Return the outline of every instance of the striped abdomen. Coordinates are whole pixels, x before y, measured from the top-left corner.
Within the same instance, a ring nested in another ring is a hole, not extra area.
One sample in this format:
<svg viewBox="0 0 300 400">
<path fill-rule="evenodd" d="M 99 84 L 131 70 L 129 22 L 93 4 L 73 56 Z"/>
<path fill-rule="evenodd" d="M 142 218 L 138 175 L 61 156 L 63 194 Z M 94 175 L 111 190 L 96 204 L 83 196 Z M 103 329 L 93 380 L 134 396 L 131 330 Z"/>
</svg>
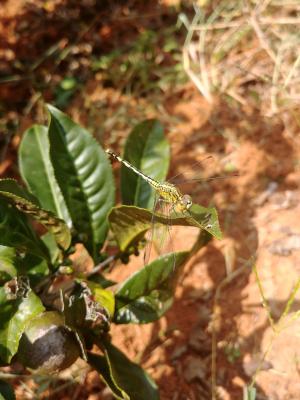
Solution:
<svg viewBox="0 0 300 400">
<path fill-rule="evenodd" d="M 131 164 L 127 161 L 123 159 L 114 153 L 109 149 L 107 149 L 106 152 L 107 153 L 112 157 L 130 169 L 135 173 L 140 176 L 150 184 L 155 190 L 159 190 L 158 188 L 161 184 L 157 181 L 144 174 Z"/>
</svg>

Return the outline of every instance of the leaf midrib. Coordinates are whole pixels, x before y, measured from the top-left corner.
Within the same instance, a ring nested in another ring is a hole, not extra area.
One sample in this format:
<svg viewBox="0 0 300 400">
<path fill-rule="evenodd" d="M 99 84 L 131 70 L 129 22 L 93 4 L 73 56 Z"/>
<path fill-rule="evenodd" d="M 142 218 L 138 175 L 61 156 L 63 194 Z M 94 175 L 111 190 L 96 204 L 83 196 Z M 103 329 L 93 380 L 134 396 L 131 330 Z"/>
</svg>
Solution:
<svg viewBox="0 0 300 400">
<path fill-rule="evenodd" d="M 46 174 L 49 184 L 52 195 L 53 200 L 56 207 L 57 213 L 60 218 L 63 219 L 63 215 L 59 204 L 57 199 L 56 198 L 52 184 L 51 185 L 52 180 L 49 173 L 47 173 L 48 171 L 48 166 L 46 160 L 47 160 L 46 156 L 47 157 L 46 151 L 44 150 L 42 145 L 38 134 L 36 134 L 36 129 L 34 129 L 37 140 L 39 148 L 43 157 L 42 158 L 42 162 L 45 168 Z M 49 164 L 49 171 L 52 166 L 53 165 Z M 49 152 L 50 154 L 50 150 L 48 146 Z M 55 179 L 55 176 L 52 177 Z M 54 170 L 53 172 L 53 176 L 54 174 Z M 49 156 L 51 155 L 49 154 L 48 154 Z"/>
<path fill-rule="evenodd" d="M 93 254 L 95 251 L 95 235 L 94 231 L 91 217 L 92 213 L 90 208 L 89 207 L 89 203 L 87 199 L 87 197 L 84 190 L 83 189 L 82 180 L 80 179 L 80 175 L 78 174 L 78 170 L 74 161 L 73 159 L 74 158 L 69 156 L 69 158 L 76 173 L 76 176 L 78 180 L 80 185 L 80 189 L 84 199 L 87 206 L 88 213 L 89 227 L 90 233 L 91 231 L 92 238 Z M 63 139 L 67 139 L 61 133 L 61 131 L 65 132 L 65 131 L 64 127 L 60 124 L 59 120 L 56 117 L 52 119 L 56 125 L 57 123 L 59 130 L 60 134 L 68 155 L 73 154 L 69 151 L 68 146 L 68 141 Z"/>
</svg>

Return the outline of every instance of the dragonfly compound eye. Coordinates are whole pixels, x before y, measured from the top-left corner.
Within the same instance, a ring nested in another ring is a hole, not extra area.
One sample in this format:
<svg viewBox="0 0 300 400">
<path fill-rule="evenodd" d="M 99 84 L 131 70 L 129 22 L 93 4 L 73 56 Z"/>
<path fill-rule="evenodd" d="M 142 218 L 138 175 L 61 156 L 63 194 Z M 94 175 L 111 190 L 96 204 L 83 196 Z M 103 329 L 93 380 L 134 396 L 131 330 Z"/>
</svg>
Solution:
<svg viewBox="0 0 300 400">
<path fill-rule="evenodd" d="M 190 196 L 186 194 L 186 196 L 185 194 L 182 198 L 182 201 L 186 208 L 189 209 L 192 205 L 192 200 L 191 196 Z"/>
</svg>

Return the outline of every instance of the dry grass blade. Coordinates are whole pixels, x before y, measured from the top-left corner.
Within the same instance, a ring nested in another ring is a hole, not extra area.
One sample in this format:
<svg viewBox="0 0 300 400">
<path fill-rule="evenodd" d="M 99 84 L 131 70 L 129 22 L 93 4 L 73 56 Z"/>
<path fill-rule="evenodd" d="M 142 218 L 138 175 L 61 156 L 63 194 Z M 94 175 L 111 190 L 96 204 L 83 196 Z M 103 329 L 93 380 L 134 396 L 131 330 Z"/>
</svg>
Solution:
<svg viewBox="0 0 300 400">
<path fill-rule="evenodd" d="M 196 11 L 195 17 L 190 24 L 185 24 L 188 31 L 183 52 L 184 68 L 189 77 L 204 97 L 211 103 L 215 94 L 227 94 L 238 102 L 244 105 L 250 104 L 261 110 L 262 114 L 269 116 L 292 108 L 296 108 L 299 103 L 300 81 L 300 57 L 299 53 L 300 43 L 299 27 L 300 23 L 300 11 L 299 2 L 278 2 L 271 0 L 246 2 L 235 2 L 222 0 L 214 11 L 208 6 Z"/>
</svg>

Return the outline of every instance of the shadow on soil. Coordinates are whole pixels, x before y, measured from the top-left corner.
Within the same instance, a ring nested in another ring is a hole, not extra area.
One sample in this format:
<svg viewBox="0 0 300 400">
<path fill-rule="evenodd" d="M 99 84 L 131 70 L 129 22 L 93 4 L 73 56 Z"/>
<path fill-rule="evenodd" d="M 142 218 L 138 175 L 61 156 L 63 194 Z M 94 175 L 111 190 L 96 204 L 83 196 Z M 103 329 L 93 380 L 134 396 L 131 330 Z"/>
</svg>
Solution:
<svg viewBox="0 0 300 400">
<path fill-rule="evenodd" d="M 258 246 L 258 233 L 253 221 L 257 206 L 256 200 L 266 191 L 270 182 L 276 182 L 278 191 L 293 189 L 293 185 L 285 183 L 285 177 L 294 170 L 294 150 L 285 138 L 283 124 L 277 119 L 266 119 L 255 113 L 249 116 L 241 111 L 235 112 L 222 103 L 204 127 L 198 128 L 190 138 L 194 141 L 191 145 L 187 139 L 186 148 L 200 144 L 209 152 L 219 156 L 225 154 L 226 139 L 223 133 L 229 128 L 237 142 L 247 142 L 250 149 L 248 160 L 251 165 L 246 165 L 239 178 L 220 181 L 212 181 L 212 185 L 204 185 L 196 199 L 198 204 L 208 205 L 208 199 L 221 194 L 222 204 L 217 206 L 225 239 L 234 243 L 234 252 L 231 260 L 233 271 L 242 268 L 243 272 L 224 287 L 221 292 L 218 303 L 219 308 L 215 312 L 218 343 L 227 343 L 225 348 L 217 349 L 217 384 L 223 387 L 230 395 L 230 399 L 238 399 L 242 397 L 241 383 L 233 378 L 240 377 L 246 382 L 251 382 L 251 376 L 246 375 L 242 362 L 242 356 L 247 353 L 255 354 L 261 351 L 261 342 L 264 332 L 269 326 L 268 321 L 247 337 L 239 338 L 235 317 L 246 312 L 241 305 L 253 263 L 248 263 L 249 267 L 245 267 L 248 260 L 254 260 Z M 162 374 L 159 382 L 164 398 L 192 398 L 210 399 L 211 344 L 211 313 L 215 291 L 226 276 L 226 268 L 224 255 L 212 241 L 207 247 L 197 254 L 181 282 L 183 290 L 173 307 L 167 314 L 167 330 L 172 338 L 172 329 L 177 328 L 180 334 L 165 351 L 166 360 L 174 367 L 175 377 L 173 387 L 169 376 Z M 201 278 L 201 272 L 194 270 L 198 264 L 198 268 L 205 267 L 213 284 L 213 288 L 196 290 L 192 284 Z M 184 155 L 176 157 L 176 164 L 173 168 L 176 175 L 176 165 L 191 165 L 195 162 Z M 177 384 L 183 388 L 185 379 L 190 379 L 190 385 L 186 386 L 186 393 L 178 395 Z M 262 389 L 257 387 L 257 399 L 268 399 Z M 153 339 L 157 337 L 159 328 L 159 323 L 153 327 Z M 234 344 L 238 344 L 238 350 L 235 354 Z M 196 371 L 191 371 L 191 364 L 195 367 Z M 247 125 L 247 130 L 240 128 Z M 262 304 L 259 297 L 257 303 Z"/>
</svg>

